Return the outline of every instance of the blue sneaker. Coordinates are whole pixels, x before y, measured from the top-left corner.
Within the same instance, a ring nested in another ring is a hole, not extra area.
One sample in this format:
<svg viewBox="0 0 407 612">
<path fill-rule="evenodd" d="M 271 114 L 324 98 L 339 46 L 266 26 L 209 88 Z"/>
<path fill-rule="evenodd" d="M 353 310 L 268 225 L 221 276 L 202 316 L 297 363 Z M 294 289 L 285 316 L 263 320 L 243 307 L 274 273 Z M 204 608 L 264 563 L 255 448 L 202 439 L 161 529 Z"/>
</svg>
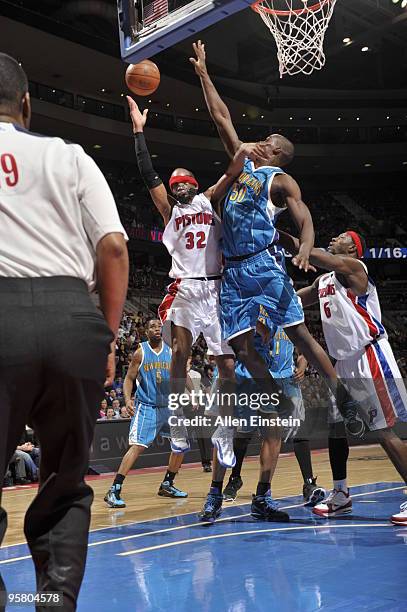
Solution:
<svg viewBox="0 0 407 612">
<path fill-rule="evenodd" d="M 264 495 L 252 495 L 251 515 L 254 519 L 273 522 L 289 522 L 289 514 L 278 509 L 278 504 L 272 499 L 271 492 L 269 491 Z"/>
<path fill-rule="evenodd" d="M 160 496 L 175 498 L 184 498 L 188 497 L 188 493 L 185 492 L 177 488 L 171 483 L 168 481 L 163 481 L 160 486 L 157 494 Z"/>
<path fill-rule="evenodd" d="M 111 487 L 105 496 L 104 500 L 110 507 L 115 508 L 122 508 L 126 507 L 124 500 L 120 497 L 122 485 L 117 484 L 111 486 Z"/>
<path fill-rule="evenodd" d="M 207 496 L 207 497 L 202 510 L 198 515 L 199 520 L 212 523 L 219 517 L 222 511 L 223 494 L 214 493 L 212 488 Z"/>
</svg>

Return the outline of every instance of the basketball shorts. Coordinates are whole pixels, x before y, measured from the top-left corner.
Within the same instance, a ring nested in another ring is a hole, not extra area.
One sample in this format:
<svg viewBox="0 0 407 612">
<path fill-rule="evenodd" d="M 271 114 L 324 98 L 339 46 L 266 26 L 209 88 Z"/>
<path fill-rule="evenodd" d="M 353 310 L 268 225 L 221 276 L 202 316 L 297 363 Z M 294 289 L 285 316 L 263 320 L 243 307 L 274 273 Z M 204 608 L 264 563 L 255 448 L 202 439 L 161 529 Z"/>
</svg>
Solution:
<svg viewBox="0 0 407 612">
<path fill-rule="evenodd" d="M 208 345 L 208 354 L 216 356 L 228 354 L 233 356 L 233 351 L 222 338 L 220 322 L 219 292 L 221 279 L 204 281 L 192 279 L 177 279 L 167 288 L 168 292 L 161 304 L 158 311 L 163 328 L 163 340 L 171 347 L 171 323 L 188 329 L 192 333 L 193 344 L 197 339 L 201 331 Z"/>
<path fill-rule="evenodd" d="M 169 437 L 169 426 L 168 422 L 171 412 L 167 407 L 157 407 L 150 405 L 144 404 L 136 400 L 135 405 L 135 413 L 130 422 L 129 439 L 129 445 L 136 445 L 148 448 L 160 433 L 165 437 Z"/>
<path fill-rule="evenodd" d="M 366 347 L 360 352 L 344 360 L 337 361 L 335 368 L 337 373 L 354 399 L 359 402 L 361 415 L 369 429 L 373 431 L 392 427 L 398 421 L 407 422 L 407 398 L 406 387 L 387 338 L 382 338 Z M 329 417 L 329 423 L 341 422 L 342 418 L 334 402 L 332 402 Z"/>
<path fill-rule="evenodd" d="M 259 314 L 260 304 L 266 310 L 272 323 L 277 326 L 288 327 L 301 323 L 305 320 L 301 302 L 294 289 L 291 280 L 281 265 L 282 255 L 277 252 L 272 255 L 268 249 L 243 261 L 227 262 L 223 275 L 220 295 L 222 335 L 228 341 L 241 334 L 255 328 Z"/>
</svg>

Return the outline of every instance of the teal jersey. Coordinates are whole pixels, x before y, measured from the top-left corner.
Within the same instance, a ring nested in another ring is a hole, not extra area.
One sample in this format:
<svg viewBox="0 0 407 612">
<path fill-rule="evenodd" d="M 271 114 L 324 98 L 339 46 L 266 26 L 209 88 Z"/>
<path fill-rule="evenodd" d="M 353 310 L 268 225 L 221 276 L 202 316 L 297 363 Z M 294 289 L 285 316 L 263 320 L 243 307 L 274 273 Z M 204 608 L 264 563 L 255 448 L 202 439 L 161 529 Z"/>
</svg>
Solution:
<svg viewBox="0 0 407 612">
<path fill-rule="evenodd" d="M 153 350 L 148 342 L 141 342 L 142 356 L 142 360 L 138 371 L 137 382 L 136 399 L 144 404 L 160 407 L 167 407 L 170 388 L 170 374 L 171 350 L 169 346 L 162 342 L 162 348 L 158 353 Z"/>
<path fill-rule="evenodd" d="M 282 327 L 277 327 L 275 332 L 271 340 L 269 349 L 271 358 L 270 365 L 270 372 L 274 378 L 284 378 L 293 377 L 295 368 L 294 357 L 294 345 L 290 340 Z"/>
<path fill-rule="evenodd" d="M 278 240 L 278 233 L 275 227 L 276 216 L 284 210 L 273 205 L 270 198 L 271 183 L 276 175 L 285 173 L 279 167 L 263 166 L 255 168 L 252 161 L 246 159 L 242 172 L 230 190 L 226 198 L 223 210 L 222 231 L 222 249 L 226 258 L 249 254 L 254 254 L 265 249 Z"/>
</svg>

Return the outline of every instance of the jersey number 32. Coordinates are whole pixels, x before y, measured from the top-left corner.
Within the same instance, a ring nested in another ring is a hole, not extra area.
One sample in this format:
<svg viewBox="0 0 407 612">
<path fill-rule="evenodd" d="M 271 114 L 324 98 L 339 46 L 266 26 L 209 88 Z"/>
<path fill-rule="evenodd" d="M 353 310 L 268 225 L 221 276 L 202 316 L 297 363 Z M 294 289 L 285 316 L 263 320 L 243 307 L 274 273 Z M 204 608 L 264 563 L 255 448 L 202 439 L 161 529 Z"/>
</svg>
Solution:
<svg viewBox="0 0 407 612">
<path fill-rule="evenodd" d="M 188 232 L 185 234 L 186 242 L 185 249 L 190 250 L 196 248 L 201 249 L 206 247 L 206 239 L 205 232 L 200 231 L 195 234 L 192 232 Z"/>
</svg>

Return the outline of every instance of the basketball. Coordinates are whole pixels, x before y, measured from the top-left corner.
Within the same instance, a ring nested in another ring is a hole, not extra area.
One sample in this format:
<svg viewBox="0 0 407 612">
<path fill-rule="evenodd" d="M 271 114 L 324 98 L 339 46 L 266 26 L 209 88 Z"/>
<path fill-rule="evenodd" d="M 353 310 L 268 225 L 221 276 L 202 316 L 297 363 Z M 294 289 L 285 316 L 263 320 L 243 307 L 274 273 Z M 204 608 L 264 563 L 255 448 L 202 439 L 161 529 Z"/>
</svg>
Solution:
<svg viewBox="0 0 407 612">
<path fill-rule="evenodd" d="M 150 95 L 156 91 L 160 83 L 160 73 L 156 64 L 149 60 L 146 59 L 137 64 L 131 64 L 127 67 L 125 78 L 127 86 L 134 94 L 141 96 L 146 96 Z"/>
</svg>

